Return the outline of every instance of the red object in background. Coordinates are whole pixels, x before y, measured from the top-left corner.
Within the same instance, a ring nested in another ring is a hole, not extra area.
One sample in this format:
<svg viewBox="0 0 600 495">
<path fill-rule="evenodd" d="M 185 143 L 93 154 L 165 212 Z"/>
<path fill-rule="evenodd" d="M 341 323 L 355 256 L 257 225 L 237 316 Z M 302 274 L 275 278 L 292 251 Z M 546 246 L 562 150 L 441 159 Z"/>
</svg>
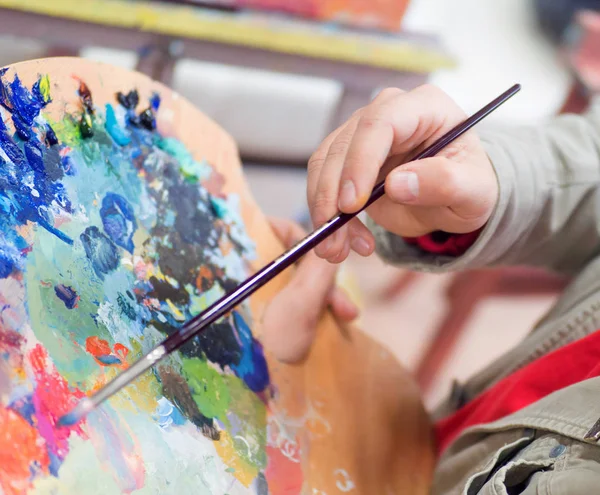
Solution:
<svg viewBox="0 0 600 495">
<path fill-rule="evenodd" d="M 325 22 L 333 22 L 349 26 L 394 32 L 399 31 L 402 21 L 410 0 L 273 0 L 231 0 L 240 8 L 274 11 L 277 11 Z"/>
<path fill-rule="evenodd" d="M 590 92 L 595 93 L 600 92 L 600 13 L 592 11 L 582 11 L 576 15 L 576 22 L 571 29 L 571 34 L 566 48 L 568 61 L 577 78 L 584 87 Z"/>
<path fill-rule="evenodd" d="M 442 453 L 459 434 L 467 428 L 476 425 L 490 423 L 522 409 L 558 390 L 600 375 L 600 332 L 595 332 L 590 335 L 567 345 L 540 358 L 502 380 L 466 405 L 456 413 L 438 422 L 435 427 L 438 451 Z"/>
</svg>

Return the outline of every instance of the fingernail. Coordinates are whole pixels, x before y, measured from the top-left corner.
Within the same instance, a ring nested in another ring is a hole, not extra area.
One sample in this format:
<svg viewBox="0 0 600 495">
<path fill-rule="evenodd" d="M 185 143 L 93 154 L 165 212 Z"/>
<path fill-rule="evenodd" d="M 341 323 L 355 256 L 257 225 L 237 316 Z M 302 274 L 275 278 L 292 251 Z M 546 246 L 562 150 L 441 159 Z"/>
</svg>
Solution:
<svg viewBox="0 0 600 495">
<path fill-rule="evenodd" d="M 400 171 L 391 175 L 390 179 L 389 188 L 390 189 L 389 193 L 392 199 L 401 202 L 406 202 L 411 201 L 417 198 L 419 193 L 419 186 L 418 177 L 415 172 L 404 171 Z"/>
<path fill-rule="evenodd" d="M 368 256 L 370 253 L 370 246 L 368 242 L 361 237 L 354 237 L 350 242 L 351 247 L 353 251 L 354 251 L 361 256 Z"/>
<path fill-rule="evenodd" d="M 338 206 L 341 210 L 353 208 L 356 202 L 356 189 L 352 180 L 347 179 L 343 183 L 341 188 Z"/>
</svg>

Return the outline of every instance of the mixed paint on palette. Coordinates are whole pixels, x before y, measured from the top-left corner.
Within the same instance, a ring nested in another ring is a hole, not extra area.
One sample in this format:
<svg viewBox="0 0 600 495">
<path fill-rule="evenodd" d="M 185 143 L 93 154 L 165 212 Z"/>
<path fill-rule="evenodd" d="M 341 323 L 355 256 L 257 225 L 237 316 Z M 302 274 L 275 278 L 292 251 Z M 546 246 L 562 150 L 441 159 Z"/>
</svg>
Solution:
<svg viewBox="0 0 600 495">
<path fill-rule="evenodd" d="M 296 452 L 273 431 L 269 414 L 270 378 L 262 348 L 251 332 L 252 319 L 249 307 L 240 307 L 87 417 L 82 424 L 60 428 L 56 420 L 85 395 L 94 391 L 190 318 L 247 277 L 254 250 L 241 219 L 237 195 L 222 193 L 223 179 L 207 162 L 195 160 L 180 140 L 162 135 L 155 124 L 162 107 L 159 93 L 143 102 L 135 88 L 125 88 L 109 102 L 97 102 L 83 80 L 73 84 L 78 109 L 53 119 L 47 109 L 60 92 L 45 74 L 29 87 L 5 70 L 0 73 L 0 418 L 0 494 L 32 494 L 286 494 L 298 493 L 302 480 Z"/>
</svg>

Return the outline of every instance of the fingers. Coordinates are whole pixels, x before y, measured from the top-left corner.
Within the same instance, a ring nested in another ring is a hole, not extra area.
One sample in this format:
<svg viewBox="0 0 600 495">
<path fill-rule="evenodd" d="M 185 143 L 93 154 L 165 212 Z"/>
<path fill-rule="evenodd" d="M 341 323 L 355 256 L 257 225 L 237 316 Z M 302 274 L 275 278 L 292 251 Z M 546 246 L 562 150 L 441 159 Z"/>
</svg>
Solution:
<svg viewBox="0 0 600 495">
<path fill-rule="evenodd" d="M 391 201 L 406 205 L 415 205 L 429 207 L 451 207 L 452 212 L 458 217 L 468 220 L 486 213 L 496 200 L 495 195 L 496 188 L 494 183 L 495 179 L 486 169 L 479 167 L 469 167 L 461 166 L 446 157 L 432 157 L 407 164 L 389 174 L 386 179 L 385 188 L 386 194 Z M 461 207 L 468 204 L 468 208 Z"/>
<path fill-rule="evenodd" d="M 336 266 L 322 261 L 313 253 L 308 253 L 304 259 L 299 265 L 293 278 L 273 299 L 266 310 L 263 319 L 263 332 L 262 341 L 266 348 L 280 361 L 290 363 L 299 361 L 306 356 L 313 341 L 319 319 L 329 300 L 329 295 L 332 291 L 335 281 Z M 343 306 L 344 315 L 349 310 Z M 338 307 L 344 304 L 337 301 Z"/>
<path fill-rule="evenodd" d="M 350 243 L 349 243 L 352 250 L 361 256 L 366 257 L 371 255 L 375 249 L 375 240 L 372 234 L 369 230 L 358 218 L 354 218 L 348 223 Z"/>
<path fill-rule="evenodd" d="M 348 322 L 353 320 L 358 317 L 359 312 L 356 306 L 342 289 L 335 287 L 331 293 L 329 301 L 333 313 L 335 317 L 343 321 Z"/>
<path fill-rule="evenodd" d="M 340 176 L 345 162 L 346 156 L 364 108 L 356 111 L 349 121 L 327 137 L 312 156 L 308 165 L 307 198 L 313 223 L 317 228 L 335 215 L 339 210 L 338 205 L 340 193 Z M 314 249 L 320 257 L 330 260 L 338 260 L 348 245 L 354 244 L 348 240 L 349 229 L 342 228 Z M 387 89 L 380 92 L 374 99 L 369 106 L 376 106 L 384 104 L 394 97 L 403 93 L 398 89 Z M 365 229 L 355 228 L 354 230 L 365 235 L 363 242 L 354 241 L 364 247 L 369 244 L 369 233 Z"/>
<path fill-rule="evenodd" d="M 484 224 L 496 202 L 498 191 L 495 177 L 483 167 L 469 167 L 463 166 L 445 157 L 438 156 L 409 163 L 389 173 L 385 183 L 385 196 L 369 208 L 369 214 L 384 228 L 400 236 L 411 237 L 422 235 L 437 230 L 444 230 L 457 233 L 473 231 Z"/>
<path fill-rule="evenodd" d="M 312 201 L 316 208 L 313 222 L 317 227 L 323 224 L 337 213 L 336 200 L 339 194 L 338 188 L 347 150 L 357 125 L 358 118 L 353 118 L 337 135 L 328 150 L 325 160 L 329 166 L 322 167 Z M 347 237 L 347 228 L 341 228 L 316 248 L 317 255 L 328 258 L 335 254 L 339 254 L 343 247 Z"/>
<path fill-rule="evenodd" d="M 336 266 L 325 262 L 312 253 L 308 253 L 299 264 L 291 281 L 276 295 L 267 308 L 263 317 L 263 334 L 262 339 L 265 346 L 278 359 L 284 362 L 297 362 L 305 357 L 311 346 L 319 319 L 326 305 L 330 305 L 335 316 L 345 321 L 354 319 L 359 311 L 342 290 L 335 288 Z M 304 230 L 293 221 L 275 218 L 269 218 L 270 223 L 275 233 L 284 245 L 289 248 L 305 235 Z"/>
<path fill-rule="evenodd" d="M 464 119 L 464 112 L 446 95 L 440 90 L 432 86 L 423 86 L 410 92 L 397 95 L 383 105 L 367 107 L 361 114 L 350 146 L 347 152 L 340 180 L 339 206 L 342 212 L 351 213 L 357 211 L 363 206 L 374 186 L 381 168 L 389 155 L 395 155 L 409 153 L 422 144 L 436 138 L 451 127 Z M 323 168 L 329 166 L 326 159 Z"/>
<path fill-rule="evenodd" d="M 270 225 L 278 239 L 280 240 L 286 249 L 291 247 L 301 239 L 306 236 L 306 233 L 302 227 L 296 223 L 290 220 L 274 217 L 270 217 L 268 220 Z"/>
</svg>

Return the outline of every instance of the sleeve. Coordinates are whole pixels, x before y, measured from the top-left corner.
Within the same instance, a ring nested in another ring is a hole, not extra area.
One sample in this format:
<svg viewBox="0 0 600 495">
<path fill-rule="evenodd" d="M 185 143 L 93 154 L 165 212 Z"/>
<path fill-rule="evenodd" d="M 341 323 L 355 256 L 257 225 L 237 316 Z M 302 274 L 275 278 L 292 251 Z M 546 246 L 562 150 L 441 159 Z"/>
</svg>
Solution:
<svg viewBox="0 0 600 495">
<path fill-rule="evenodd" d="M 387 262 L 420 271 L 438 272 L 504 265 L 526 265 L 542 267 L 569 274 L 575 273 L 600 251 L 600 97 L 594 99 L 588 112 L 583 115 L 561 115 L 542 125 L 499 129 L 488 128 L 479 134 L 495 170 L 499 186 L 499 200 L 488 222 L 464 252 L 452 253 L 424 248 L 413 240 L 405 239 L 386 231 L 367 217 L 367 225 L 374 234 L 378 253 Z"/>
</svg>

